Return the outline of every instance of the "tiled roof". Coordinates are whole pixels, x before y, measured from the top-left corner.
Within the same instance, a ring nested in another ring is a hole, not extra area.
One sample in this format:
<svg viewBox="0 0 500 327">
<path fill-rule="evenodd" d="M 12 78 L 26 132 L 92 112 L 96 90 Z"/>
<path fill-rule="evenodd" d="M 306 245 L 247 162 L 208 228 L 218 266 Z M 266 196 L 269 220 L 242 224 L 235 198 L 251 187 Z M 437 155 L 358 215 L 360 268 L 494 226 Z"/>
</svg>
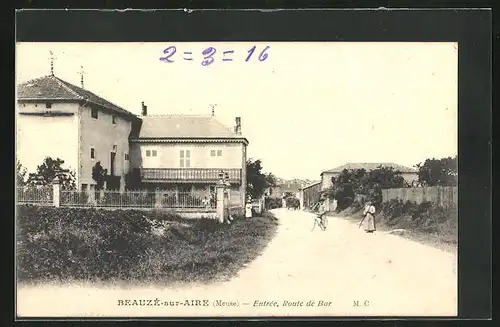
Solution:
<svg viewBox="0 0 500 327">
<path fill-rule="evenodd" d="M 318 182 L 309 183 L 311 184 L 306 185 L 300 189 L 302 190 L 315 186 L 321 183 L 320 181 L 316 181 Z"/>
<path fill-rule="evenodd" d="M 213 116 L 195 115 L 160 115 L 156 116 L 142 116 L 142 126 L 139 135 L 139 139 L 156 138 L 239 138 L 244 139 L 241 135 L 237 135 L 234 131 L 217 121 Z"/>
<path fill-rule="evenodd" d="M 17 89 L 17 97 L 21 100 L 59 100 L 78 101 L 85 100 L 111 110 L 117 113 L 128 116 L 136 116 L 132 113 L 83 88 L 76 86 L 61 79 L 53 75 L 48 75 L 28 81 L 19 85 Z"/>
<path fill-rule="evenodd" d="M 410 173 L 416 172 L 416 169 L 408 167 L 393 163 L 347 163 L 347 164 L 322 172 L 325 173 L 339 173 L 346 169 L 350 170 L 355 169 L 364 169 L 367 171 L 376 169 L 380 166 L 387 167 L 391 167 L 403 173 Z"/>
</svg>

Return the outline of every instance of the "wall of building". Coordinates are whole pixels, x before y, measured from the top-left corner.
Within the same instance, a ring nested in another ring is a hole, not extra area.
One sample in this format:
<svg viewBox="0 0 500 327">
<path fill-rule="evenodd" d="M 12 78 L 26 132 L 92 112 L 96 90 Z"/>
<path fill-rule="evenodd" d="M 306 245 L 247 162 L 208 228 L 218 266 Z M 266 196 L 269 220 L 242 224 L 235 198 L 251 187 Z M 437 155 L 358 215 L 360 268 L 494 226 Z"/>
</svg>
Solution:
<svg viewBox="0 0 500 327">
<path fill-rule="evenodd" d="M 176 143 L 132 143 L 130 151 L 131 153 L 131 168 L 175 168 L 179 169 L 186 168 L 215 169 L 242 169 L 242 184 L 231 193 L 231 203 L 243 205 L 245 203 L 246 191 L 246 146 L 241 143 L 186 143 L 182 144 Z M 184 156 L 184 164 L 181 166 L 181 149 L 186 155 L 186 150 L 190 150 L 189 163 L 188 167 Z M 156 150 L 156 156 L 153 156 L 153 150 Z M 150 151 L 150 156 L 147 156 L 146 151 Z M 212 155 L 212 151 L 215 151 L 215 156 Z"/>
<path fill-rule="evenodd" d="M 302 195 L 301 194 L 302 200 L 302 209 L 306 209 L 311 207 L 317 203 L 319 199 L 319 193 L 321 189 L 321 183 L 317 184 L 304 189 L 301 191 Z"/>
<path fill-rule="evenodd" d="M 333 176 L 334 177 L 336 177 L 340 174 L 338 173 L 328 172 L 324 172 L 321 177 L 321 187 L 320 185 L 321 190 L 324 190 L 329 188 L 333 185 L 331 180 Z"/>
<path fill-rule="evenodd" d="M 131 130 L 131 122 L 118 115 L 115 116 L 115 125 L 112 121 L 113 114 L 102 110 L 98 110 L 98 118 L 96 119 L 91 116 L 91 112 L 90 105 L 79 107 L 79 112 L 80 122 L 79 126 L 80 132 L 80 184 L 96 185 L 92 177 L 92 169 L 99 160 L 104 169 L 108 169 L 108 173 L 110 173 L 111 159 L 111 153 L 115 144 L 116 146 L 115 169 L 115 176 L 122 176 L 121 187 L 125 186 L 124 176 L 129 171 L 130 161 L 125 158 L 126 154 L 130 155 L 128 138 Z M 95 158 L 91 159 L 91 148 L 95 148 Z"/>
<path fill-rule="evenodd" d="M 405 180 L 406 181 L 410 183 L 418 180 L 418 175 L 415 171 L 415 173 L 403 173 L 402 175 Z"/>
<path fill-rule="evenodd" d="M 46 103 L 19 103 L 17 107 L 16 118 L 16 157 L 21 163 L 30 173 L 36 171 L 37 166 L 41 164 L 45 157 L 59 158 L 65 161 L 63 167 L 74 171 L 78 176 L 78 105 L 69 103 L 52 103 L 51 108 L 46 108 Z M 22 113 L 42 113 L 47 111 L 55 111 L 74 114 L 69 116 L 59 116 L 25 115 Z"/>
<path fill-rule="evenodd" d="M 135 143 L 132 148 L 131 155 L 131 163 L 134 168 L 233 168 L 242 169 L 242 156 L 244 144 L 238 143 L 150 143 Z M 184 167 L 181 166 L 181 158 L 180 154 L 181 150 L 186 154 L 186 149 L 190 151 L 189 167 L 186 167 L 186 163 L 184 160 Z M 156 150 L 156 156 L 146 156 L 146 150 L 152 151 Z M 215 156 L 211 155 L 211 151 L 215 151 Z M 217 156 L 217 151 L 221 151 L 219 156 Z"/>
</svg>

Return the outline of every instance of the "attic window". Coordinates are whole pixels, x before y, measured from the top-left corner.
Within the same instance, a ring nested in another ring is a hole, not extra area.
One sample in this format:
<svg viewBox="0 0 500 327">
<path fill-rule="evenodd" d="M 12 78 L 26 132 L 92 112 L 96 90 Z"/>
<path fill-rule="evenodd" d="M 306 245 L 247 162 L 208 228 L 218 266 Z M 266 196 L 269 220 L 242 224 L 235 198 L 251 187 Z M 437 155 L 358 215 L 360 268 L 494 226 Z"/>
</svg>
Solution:
<svg viewBox="0 0 500 327">
<path fill-rule="evenodd" d="M 52 107 L 52 103 L 46 103 L 46 108 L 48 108 L 48 109 Z"/>
<path fill-rule="evenodd" d="M 116 117 L 117 119 L 116 115 L 112 115 L 112 124 L 116 124 Z"/>
</svg>

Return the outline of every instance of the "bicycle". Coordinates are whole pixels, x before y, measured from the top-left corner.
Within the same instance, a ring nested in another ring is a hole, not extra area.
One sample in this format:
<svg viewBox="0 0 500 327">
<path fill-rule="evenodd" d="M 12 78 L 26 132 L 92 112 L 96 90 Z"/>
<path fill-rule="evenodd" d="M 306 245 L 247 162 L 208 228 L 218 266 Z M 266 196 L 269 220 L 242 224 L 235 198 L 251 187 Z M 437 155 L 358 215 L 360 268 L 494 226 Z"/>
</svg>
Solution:
<svg viewBox="0 0 500 327">
<path fill-rule="evenodd" d="M 314 219 L 314 223 L 313 227 L 311 231 L 313 231 L 316 225 L 318 225 L 319 226 L 321 230 L 325 231 L 327 227 L 328 221 L 327 215 L 326 217 L 327 212 L 323 212 L 325 213 L 317 214 L 316 217 Z"/>
</svg>

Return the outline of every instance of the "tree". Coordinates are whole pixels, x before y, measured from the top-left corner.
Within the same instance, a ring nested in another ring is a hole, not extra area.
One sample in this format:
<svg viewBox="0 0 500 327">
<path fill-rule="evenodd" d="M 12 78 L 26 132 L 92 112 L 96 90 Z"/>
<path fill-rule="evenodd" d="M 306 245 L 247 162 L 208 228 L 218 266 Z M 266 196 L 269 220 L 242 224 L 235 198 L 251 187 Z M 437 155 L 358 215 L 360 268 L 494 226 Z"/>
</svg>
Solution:
<svg viewBox="0 0 500 327">
<path fill-rule="evenodd" d="M 273 174 L 269 173 L 268 174 L 262 173 L 262 161 L 259 159 L 255 160 L 249 159 L 246 164 L 247 188 L 247 195 L 253 198 L 257 198 L 261 197 L 264 193 L 267 188 L 271 187 L 276 186 L 276 178 Z"/>
<path fill-rule="evenodd" d="M 422 185 L 427 186 L 456 186 L 458 182 L 457 180 L 458 172 L 458 156 L 453 157 L 449 157 L 438 159 L 433 158 L 431 159 L 426 159 L 424 163 L 420 163 L 414 166 L 418 169 L 418 180 Z"/>
<path fill-rule="evenodd" d="M 97 190 L 101 190 L 104 188 L 104 184 L 106 180 L 107 176 L 107 169 L 104 169 L 101 164 L 99 160 L 92 169 L 92 177 L 95 182 L 96 180 L 96 188 Z"/>
<path fill-rule="evenodd" d="M 125 179 L 126 189 L 131 190 L 137 190 L 142 188 L 142 186 L 141 173 L 139 168 L 135 168 L 131 170 L 125 175 Z"/>
<path fill-rule="evenodd" d="M 27 169 L 24 167 L 22 165 L 19 161 L 16 161 L 16 182 L 18 187 L 24 186 L 26 182 Z"/>
<path fill-rule="evenodd" d="M 333 186 L 325 192 L 326 196 L 337 199 L 338 209 L 343 210 L 352 204 L 358 194 L 377 205 L 382 202 L 382 189 L 393 188 L 399 188 L 404 186 L 404 179 L 401 173 L 392 167 L 380 166 L 367 172 L 365 169 L 346 169 L 341 172 L 337 178 L 332 178 Z"/>
<path fill-rule="evenodd" d="M 76 189 L 76 176 L 75 172 L 68 169 L 63 168 L 64 160 L 59 158 L 53 159 L 50 157 L 46 157 L 43 161 L 41 165 L 37 166 L 37 169 L 35 173 L 30 173 L 26 183 L 31 186 L 38 185 L 51 185 L 56 176 L 58 176 L 60 182 L 61 188 L 67 190 L 71 190 Z"/>
</svg>

